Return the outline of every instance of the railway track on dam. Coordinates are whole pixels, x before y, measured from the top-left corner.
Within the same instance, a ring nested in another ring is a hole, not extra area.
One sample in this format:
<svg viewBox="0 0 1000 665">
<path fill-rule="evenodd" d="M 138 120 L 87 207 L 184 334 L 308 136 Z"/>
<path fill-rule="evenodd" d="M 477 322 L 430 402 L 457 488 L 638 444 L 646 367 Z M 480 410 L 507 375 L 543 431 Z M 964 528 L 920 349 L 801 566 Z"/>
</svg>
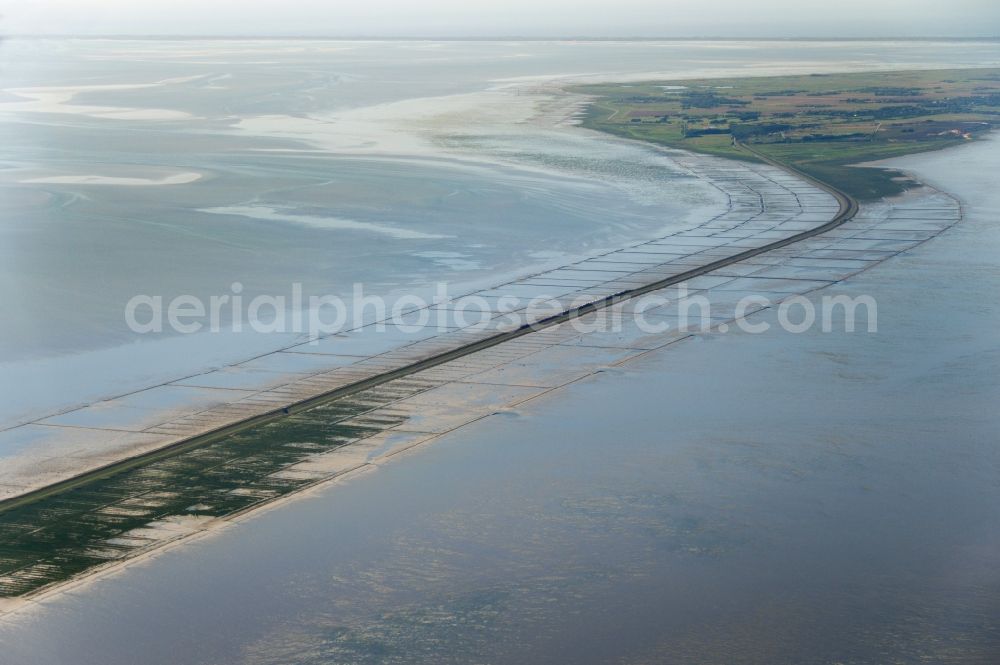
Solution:
<svg viewBox="0 0 1000 665">
<path fill-rule="evenodd" d="M 691 287 L 698 293 L 736 293 L 711 287 L 721 279 L 737 281 L 755 257 L 833 230 L 858 215 L 858 204 L 846 194 L 782 164 L 776 164 L 746 147 L 764 166 L 739 166 L 727 160 L 690 161 L 685 167 L 729 196 L 728 210 L 694 227 L 522 278 L 479 293 L 520 293 L 580 281 L 562 295 L 548 291 L 563 311 L 539 318 L 512 329 L 472 331 L 464 326 L 404 344 L 392 335 L 377 345 L 391 350 L 355 357 L 348 365 L 303 374 L 252 394 L 243 410 L 226 405 L 157 421 L 165 425 L 132 425 L 132 431 L 170 434 L 172 438 L 152 449 L 95 454 L 92 468 L 78 471 L 73 451 L 55 461 L 67 474 L 0 501 L 0 615 L 152 552 L 349 473 L 376 466 L 392 456 L 498 412 L 502 412 L 582 378 L 692 336 L 685 331 L 616 337 L 617 333 L 585 331 L 601 311 L 700 277 Z M 88 437 L 75 450 L 101 449 L 103 436 L 114 437 L 124 430 L 79 427 L 57 415 L 30 428 Z M 754 278 L 763 290 L 780 284 L 777 297 L 789 289 L 823 288 L 853 273 L 842 266 L 815 279 L 787 277 Z M 89 417 L 122 413 L 121 397 L 82 408 Z M 344 358 L 343 335 L 336 335 L 318 357 Z M 279 365 L 311 356 L 297 346 L 277 352 Z M 581 328 L 559 325 L 590 315 Z M 739 263 L 727 278 L 716 272 Z M 212 382 L 196 374 L 194 386 Z M 774 263 L 760 260 L 758 268 L 766 271 Z M 185 386 L 186 378 L 160 387 Z"/>
</svg>

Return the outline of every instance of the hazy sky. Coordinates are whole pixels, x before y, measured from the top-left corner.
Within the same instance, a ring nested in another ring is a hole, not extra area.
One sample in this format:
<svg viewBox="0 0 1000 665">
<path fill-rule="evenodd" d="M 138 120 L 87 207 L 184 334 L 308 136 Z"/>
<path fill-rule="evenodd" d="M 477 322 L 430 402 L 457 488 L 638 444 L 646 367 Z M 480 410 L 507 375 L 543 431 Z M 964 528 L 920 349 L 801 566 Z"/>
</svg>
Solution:
<svg viewBox="0 0 1000 665">
<path fill-rule="evenodd" d="M 0 0 L 0 34 L 46 33 L 103 34 L 181 34 L 377 36 L 677 36 L 869 37 L 876 36 L 994 36 L 1000 34 L 1000 3 L 996 0 L 457 0 Z"/>
</svg>

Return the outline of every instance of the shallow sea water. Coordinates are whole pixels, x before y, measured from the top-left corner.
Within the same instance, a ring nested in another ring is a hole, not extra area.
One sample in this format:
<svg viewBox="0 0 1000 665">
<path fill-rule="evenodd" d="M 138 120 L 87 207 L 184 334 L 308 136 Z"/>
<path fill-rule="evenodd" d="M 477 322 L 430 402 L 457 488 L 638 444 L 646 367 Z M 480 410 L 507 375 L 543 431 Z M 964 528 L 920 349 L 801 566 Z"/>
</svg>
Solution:
<svg viewBox="0 0 1000 665">
<path fill-rule="evenodd" d="M 191 663 L 650 662 L 703 663 L 995 663 L 1000 652 L 1000 462 L 997 376 L 1000 371 L 996 293 L 1000 287 L 996 141 L 899 161 L 965 202 L 967 218 L 954 229 L 831 290 L 878 298 L 878 333 L 788 333 L 701 335 L 518 408 L 483 419 L 375 470 L 328 487 L 49 600 L 0 624 L 6 662 Z"/>
</svg>

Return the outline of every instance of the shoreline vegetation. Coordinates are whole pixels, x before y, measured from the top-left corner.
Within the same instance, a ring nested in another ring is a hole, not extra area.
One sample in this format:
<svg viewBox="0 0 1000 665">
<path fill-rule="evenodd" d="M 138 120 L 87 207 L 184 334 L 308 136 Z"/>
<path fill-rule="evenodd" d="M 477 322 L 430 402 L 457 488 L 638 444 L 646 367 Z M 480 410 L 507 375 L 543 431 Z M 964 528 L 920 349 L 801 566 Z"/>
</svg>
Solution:
<svg viewBox="0 0 1000 665">
<path fill-rule="evenodd" d="M 897 170 L 868 168 L 858 164 L 916 153 L 942 149 L 979 138 L 1000 125 L 1000 68 L 977 69 L 901 71 L 711 79 L 576 85 L 568 89 L 592 98 L 582 118 L 583 127 L 619 136 L 695 152 L 757 162 L 754 152 L 776 163 L 786 165 L 843 191 L 863 202 L 897 195 L 917 183 Z"/>
</svg>

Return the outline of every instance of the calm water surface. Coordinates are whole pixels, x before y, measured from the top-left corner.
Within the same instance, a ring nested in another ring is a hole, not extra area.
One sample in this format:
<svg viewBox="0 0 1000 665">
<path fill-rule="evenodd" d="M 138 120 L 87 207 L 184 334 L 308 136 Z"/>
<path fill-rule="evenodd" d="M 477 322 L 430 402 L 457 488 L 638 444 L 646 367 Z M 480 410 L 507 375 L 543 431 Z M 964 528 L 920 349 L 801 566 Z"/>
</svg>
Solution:
<svg viewBox="0 0 1000 665">
<path fill-rule="evenodd" d="M 970 217 L 946 234 L 839 287 L 839 293 L 875 295 L 879 303 L 879 333 L 704 335 L 505 414 L 492 416 L 372 472 L 285 505 L 50 601 L 0 627 L 5 663 L 543 663 L 995 663 L 1000 655 L 1000 418 L 998 414 L 1000 249 L 995 141 L 946 153 L 912 158 L 920 173 L 964 199 Z"/>
</svg>

